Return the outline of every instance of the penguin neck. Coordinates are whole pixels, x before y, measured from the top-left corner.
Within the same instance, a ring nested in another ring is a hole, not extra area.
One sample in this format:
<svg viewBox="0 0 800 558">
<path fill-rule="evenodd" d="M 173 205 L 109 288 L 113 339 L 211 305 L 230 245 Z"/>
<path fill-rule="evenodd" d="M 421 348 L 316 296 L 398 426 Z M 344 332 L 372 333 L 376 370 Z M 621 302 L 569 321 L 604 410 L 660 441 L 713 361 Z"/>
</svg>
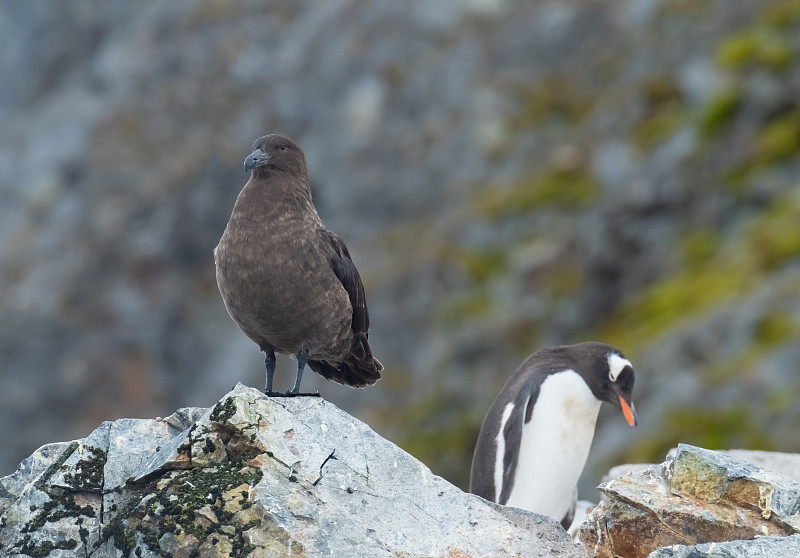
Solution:
<svg viewBox="0 0 800 558">
<path fill-rule="evenodd" d="M 523 426 L 515 481 L 506 505 L 522 508 L 549 516 L 560 521 L 570 510 L 574 501 L 577 484 L 587 459 L 593 438 L 601 402 L 594 396 L 583 378 L 574 370 L 566 370 L 547 376 L 540 386 L 538 396 L 533 407 L 530 421 Z"/>
</svg>

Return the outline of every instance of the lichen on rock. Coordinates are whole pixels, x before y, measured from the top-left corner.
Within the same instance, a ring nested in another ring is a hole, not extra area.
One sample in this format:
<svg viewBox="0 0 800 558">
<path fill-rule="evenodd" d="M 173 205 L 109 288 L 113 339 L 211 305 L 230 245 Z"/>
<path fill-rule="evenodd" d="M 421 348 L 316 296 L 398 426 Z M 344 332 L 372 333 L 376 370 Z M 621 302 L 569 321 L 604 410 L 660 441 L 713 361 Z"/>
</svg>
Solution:
<svg viewBox="0 0 800 558">
<path fill-rule="evenodd" d="M 239 385 L 210 409 L 185 410 L 164 420 L 138 421 L 127 419 L 105 424 L 85 439 L 59 448 L 61 453 L 46 453 L 50 465 L 21 469 L 16 479 L 0 479 L 9 490 L 11 503 L 0 516 L 0 554 L 17 557 L 77 555 L 95 557 L 189 557 L 347 556 L 356 552 L 366 556 L 492 556 L 507 555 L 580 557 L 585 555 L 554 521 L 519 510 L 512 514 L 464 492 L 431 473 L 427 467 L 350 416 L 320 398 L 269 399 L 259 391 Z M 27 471 L 40 471 L 34 480 Z"/>
</svg>

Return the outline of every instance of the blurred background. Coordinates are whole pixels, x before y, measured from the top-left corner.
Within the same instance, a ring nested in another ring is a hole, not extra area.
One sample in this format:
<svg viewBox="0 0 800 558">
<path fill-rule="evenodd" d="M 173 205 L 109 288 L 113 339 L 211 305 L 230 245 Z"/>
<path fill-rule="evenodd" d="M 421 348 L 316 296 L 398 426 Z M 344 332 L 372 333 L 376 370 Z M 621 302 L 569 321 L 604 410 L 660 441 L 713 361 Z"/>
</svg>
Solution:
<svg viewBox="0 0 800 558">
<path fill-rule="evenodd" d="M 324 222 L 345 240 L 365 282 L 372 319 L 371 344 L 387 370 L 377 386 L 358 391 L 307 376 L 305 384 L 424 461 L 435 472 L 466 489 L 472 449 L 484 414 L 501 386 L 526 355 L 542 346 L 596 339 L 620 347 L 634 363 L 640 428 L 630 430 L 617 409 L 603 408 L 581 495 L 596 499 L 593 487 L 610 464 L 660 459 L 678 441 L 709 447 L 800 451 L 800 1 L 792 0 L 729 2 L 718 0 L 541 1 L 490 0 L 391 2 L 381 0 L 277 1 L 179 0 L 157 2 L 4 0 L 0 10 L 0 477 L 44 443 L 83 437 L 106 419 L 165 416 L 181 406 L 210 406 L 238 382 L 263 388 L 263 356 L 229 319 L 216 288 L 212 253 L 246 177 L 242 165 L 255 137 L 281 131 L 296 140 L 307 155 L 316 203 Z M 292 362 L 282 359 L 276 386 L 288 390 L 294 378 Z"/>
</svg>

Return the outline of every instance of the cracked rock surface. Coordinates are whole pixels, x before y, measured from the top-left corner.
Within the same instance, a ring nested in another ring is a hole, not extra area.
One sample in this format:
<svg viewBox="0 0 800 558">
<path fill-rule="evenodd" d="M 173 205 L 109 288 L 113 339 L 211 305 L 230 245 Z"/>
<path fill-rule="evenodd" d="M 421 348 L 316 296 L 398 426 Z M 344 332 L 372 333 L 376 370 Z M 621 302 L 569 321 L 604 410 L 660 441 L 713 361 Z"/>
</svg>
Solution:
<svg viewBox="0 0 800 558">
<path fill-rule="evenodd" d="M 447 557 L 514 556 L 585 557 L 585 553 L 551 520 L 525 512 L 493 506 L 478 497 L 464 493 L 362 423 L 321 398 L 266 398 L 260 391 L 238 385 L 211 409 L 183 409 L 164 420 L 123 420 L 105 423 L 83 440 L 44 446 L 23 462 L 13 475 L 0 479 L 0 555 L 14 557 L 32 556 L 151 557 L 296 556 Z"/>
<path fill-rule="evenodd" d="M 800 482 L 731 455 L 682 444 L 666 462 L 605 483 L 599 489 L 610 499 L 601 503 L 585 520 L 581 527 L 580 540 L 595 557 L 645 557 L 660 547 L 670 547 L 653 555 L 658 557 L 677 556 L 751 556 L 735 552 L 725 555 L 725 549 L 747 548 L 753 542 L 753 556 L 765 555 L 758 549 L 769 543 L 740 540 L 738 545 L 710 546 L 705 544 L 767 536 L 784 538 L 800 533 Z M 777 543 L 793 549 L 798 542 L 793 538 Z M 694 548 L 697 544 L 696 550 L 679 550 L 678 547 Z M 792 555 L 779 553 L 774 556 Z"/>
</svg>

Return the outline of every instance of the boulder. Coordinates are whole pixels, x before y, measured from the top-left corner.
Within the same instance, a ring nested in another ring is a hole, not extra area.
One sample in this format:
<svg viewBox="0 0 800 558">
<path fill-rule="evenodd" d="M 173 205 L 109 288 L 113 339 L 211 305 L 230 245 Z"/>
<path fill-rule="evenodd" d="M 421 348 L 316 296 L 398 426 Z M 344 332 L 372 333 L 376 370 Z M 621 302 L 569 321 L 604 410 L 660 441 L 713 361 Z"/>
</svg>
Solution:
<svg viewBox="0 0 800 558">
<path fill-rule="evenodd" d="M 730 449 L 728 450 L 715 450 L 716 452 L 749 462 L 763 468 L 783 475 L 800 482 L 800 454 L 742 449 Z M 604 482 L 651 467 L 652 463 L 634 463 L 614 466 L 603 476 L 602 481 Z M 678 448 L 673 448 L 668 452 L 667 457 L 675 457 Z"/>
<path fill-rule="evenodd" d="M 779 473 L 800 483 L 800 454 L 795 454 L 779 452 L 763 451 L 740 449 L 733 449 L 721 452 L 727 455 L 759 466 L 764 469 Z"/>
<path fill-rule="evenodd" d="M 800 536 L 795 535 L 786 537 L 775 536 L 759 537 L 753 540 L 740 540 L 718 543 L 708 543 L 692 546 L 676 545 L 659 549 L 651 553 L 647 558 L 786 558 L 800 556 Z"/>
<path fill-rule="evenodd" d="M 681 444 L 673 456 L 665 462 L 604 483 L 599 488 L 610 500 L 599 504 L 582 524 L 579 537 L 589 551 L 598 557 L 624 556 L 637 558 L 646 556 L 658 548 L 754 538 L 761 535 L 785 536 L 800 533 L 800 482 L 729 455 Z"/>
<path fill-rule="evenodd" d="M 238 385 L 211 409 L 182 409 L 166 419 L 108 421 L 82 440 L 45 446 L 24 461 L 13 475 L 0 479 L 0 555 L 12 557 L 32 556 L 149 557 L 296 556 L 445 557 L 514 556 L 582 557 L 586 555 L 554 521 L 525 511 L 493 505 L 478 497 L 464 493 L 362 423 L 319 397 L 269 398 L 257 390 Z"/>
</svg>

